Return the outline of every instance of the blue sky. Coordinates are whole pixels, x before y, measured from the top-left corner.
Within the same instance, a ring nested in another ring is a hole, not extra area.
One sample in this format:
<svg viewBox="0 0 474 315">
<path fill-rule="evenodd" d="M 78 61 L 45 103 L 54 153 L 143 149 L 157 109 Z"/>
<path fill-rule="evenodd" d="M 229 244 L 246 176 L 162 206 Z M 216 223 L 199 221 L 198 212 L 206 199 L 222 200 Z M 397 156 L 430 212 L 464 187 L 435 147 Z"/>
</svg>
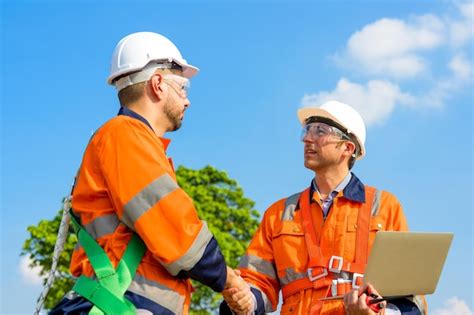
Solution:
<svg viewBox="0 0 474 315">
<path fill-rule="evenodd" d="M 306 188 L 313 174 L 304 168 L 296 110 L 303 106 L 315 105 L 333 97 L 355 106 L 368 122 L 367 157 L 355 165 L 354 172 L 366 183 L 394 193 L 403 204 L 411 229 L 417 231 L 451 231 L 456 235 L 436 292 L 427 298 L 433 315 L 473 314 L 473 216 L 472 180 L 473 116 L 473 3 L 445 1 L 326 1 L 322 2 L 280 1 L 171 2 L 149 1 L 92 2 L 2 1 L 1 6 L 1 106 L 1 273 L 0 314 L 31 314 L 41 286 L 19 255 L 22 243 L 28 235 L 25 227 L 54 216 L 68 190 L 91 133 L 118 111 L 115 89 L 106 85 L 111 55 L 116 42 L 129 33 L 140 31 L 159 32 L 174 41 L 186 59 L 202 70 L 192 81 L 191 102 L 182 129 L 167 136 L 173 140 L 168 151 L 176 164 L 199 169 L 208 164 L 225 171 L 243 187 L 247 196 L 256 201 L 256 208 L 262 212 L 274 201 Z"/>
</svg>

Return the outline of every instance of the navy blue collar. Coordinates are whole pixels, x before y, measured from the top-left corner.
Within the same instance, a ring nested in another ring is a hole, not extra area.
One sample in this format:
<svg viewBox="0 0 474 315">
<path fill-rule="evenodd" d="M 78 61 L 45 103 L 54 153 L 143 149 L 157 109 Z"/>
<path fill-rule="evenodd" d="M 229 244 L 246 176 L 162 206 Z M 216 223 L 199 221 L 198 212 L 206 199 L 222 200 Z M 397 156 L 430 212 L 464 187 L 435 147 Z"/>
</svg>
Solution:
<svg viewBox="0 0 474 315">
<path fill-rule="evenodd" d="M 122 115 L 131 117 L 137 119 L 142 122 L 146 124 L 152 131 L 154 131 L 152 127 L 146 119 L 142 116 L 130 109 L 125 107 L 121 107 L 117 115 Z"/>
<path fill-rule="evenodd" d="M 365 203 L 365 188 L 363 183 L 356 177 L 354 173 L 352 173 L 352 176 L 349 182 L 345 187 L 343 190 L 343 197 L 350 200 L 361 203 Z M 310 186 L 311 187 L 310 194 L 311 199 L 309 200 L 312 200 L 313 193 L 315 192 L 312 182 Z"/>
</svg>

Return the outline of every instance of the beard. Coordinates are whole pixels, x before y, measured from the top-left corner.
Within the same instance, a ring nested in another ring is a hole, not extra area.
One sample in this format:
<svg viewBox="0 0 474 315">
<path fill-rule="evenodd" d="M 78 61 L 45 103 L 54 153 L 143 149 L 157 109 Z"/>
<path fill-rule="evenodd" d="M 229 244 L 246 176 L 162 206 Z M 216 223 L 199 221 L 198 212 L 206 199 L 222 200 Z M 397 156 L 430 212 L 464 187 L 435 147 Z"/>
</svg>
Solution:
<svg viewBox="0 0 474 315">
<path fill-rule="evenodd" d="M 174 105 L 172 101 L 168 99 L 164 107 L 164 113 L 168 120 L 170 124 L 170 127 L 168 131 L 174 131 L 178 130 L 181 126 L 182 125 L 181 112 L 178 107 Z"/>
</svg>

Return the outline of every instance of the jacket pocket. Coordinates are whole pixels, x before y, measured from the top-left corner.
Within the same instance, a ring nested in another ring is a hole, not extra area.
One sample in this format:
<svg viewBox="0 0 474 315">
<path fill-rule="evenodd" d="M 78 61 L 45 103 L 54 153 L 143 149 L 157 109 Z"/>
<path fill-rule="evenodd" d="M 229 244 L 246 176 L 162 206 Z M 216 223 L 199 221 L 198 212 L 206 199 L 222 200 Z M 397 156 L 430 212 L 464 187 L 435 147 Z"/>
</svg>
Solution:
<svg viewBox="0 0 474 315">
<path fill-rule="evenodd" d="M 355 256 L 356 237 L 358 228 L 357 223 L 358 220 L 357 216 L 349 216 L 347 219 L 346 233 L 345 237 L 344 254 L 345 258 L 349 260 L 353 260 Z M 369 229 L 369 249 L 371 248 L 377 232 L 386 230 L 386 220 L 379 216 L 375 216 L 370 218 Z"/>
<path fill-rule="evenodd" d="M 301 301 L 302 299 L 302 292 L 298 292 L 289 297 L 284 301 L 283 302 L 280 313 L 281 315 L 292 314 L 299 314 Z"/>
<path fill-rule="evenodd" d="M 304 233 L 301 224 L 291 221 L 283 221 L 280 229 L 277 229 L 272 238 L 272 246 L 277 270 L 283 270 L 289 267 L 295 268 L 304 265 L 307 261 L 307 250 L 304 238 Z"/>
<path fill-rule="evenodd" d="M 385 221 L 383 218 L 376 216 L 377 217 L 372 217 L 370 220 L 370 232 L 376 233 L 376 232 L 385 230 Z M 357 230 L 357 220 L 358 220 L 357 216 L 349 216 L 347 220 L 347 227 L 346 231 L 350 233 L 351 232 L 356 232 Z"/>
<path fill-rule="evenodd" d="M 378 216 L 376 216 L 371 218 L 370 226 L 369 243 L 369 248 L 370 250 L 372 246 L 375 238 L 376 233 L 380 231 L 385 231 L 386 229 L 386 220 Z"/>
<path fill-rule="evenodd" d="M 375 234 L 376 232 L 380 231 L 384 231 L 386 228 L 386 223 L 384 219 L 380 217 L 376 216 L 374 217 L 372 217 L 370 223 L 370 232 Z"/>
</svg>

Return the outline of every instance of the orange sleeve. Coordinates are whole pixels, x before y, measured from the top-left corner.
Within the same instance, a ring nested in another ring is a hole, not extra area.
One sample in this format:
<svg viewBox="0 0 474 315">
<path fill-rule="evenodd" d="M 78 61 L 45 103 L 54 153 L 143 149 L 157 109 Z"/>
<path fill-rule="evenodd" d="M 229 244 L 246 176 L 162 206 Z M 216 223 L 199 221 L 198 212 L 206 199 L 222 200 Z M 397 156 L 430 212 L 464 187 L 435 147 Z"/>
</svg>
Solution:
<svg viewBox="0 0 474 315">
<path fill-rule="evenodd" d="M 119 117 L 113 124 L 109 124 L 103 132 L 98 149 L 99 162 L 107 187 L 109 197 L 120 220 L 140 235 L 147 247 L 158 261 L 173 275 L 177 275 L 180 271 L 188 271 L 206 259 L 205 252 L 209 252 L 209 245 L 215 256 L 215 261 L 211 262 L 207 259 L 206 264 L 221 271 L 226 266 L 222 255 L 206 224 L 200 220 L 189 196 L 177 185 L 174 172 L 165 154 L 164 146 L 160 140 L 149 127 L 137 120 L 125 117 Z M 217 275 L 221 283 L 226 277 L 224 271 L 224 275 Z"/>
<path fill-rule="evenodd" d="M 391 231 L 408 231 L 408 226 L 406 218 L 401 205 L 397 198 L 389 192 L 383 191 L 381 198 L 381 213 L 386 219 L 386 230 Z"/>
<path fill-rule="evenodd" d="M 272 205 L 265 213 L 263 219 L 252 240 L 247 250 L 246 254 L 242 259 L 239 266 L 243 277 L 251 286 L 253 291 L 258 289 L 260 297 L 256 293 L 257 303 L 260 308 L 264 308 L 265 312 L 270 312 L 275 311 L 277 307 L 280 288 L 273 252 L 273 248 L 272 239 L 275 222 L 279 217 L 284 206 L 284 200 L 282 200 Z"/>
</svg>

